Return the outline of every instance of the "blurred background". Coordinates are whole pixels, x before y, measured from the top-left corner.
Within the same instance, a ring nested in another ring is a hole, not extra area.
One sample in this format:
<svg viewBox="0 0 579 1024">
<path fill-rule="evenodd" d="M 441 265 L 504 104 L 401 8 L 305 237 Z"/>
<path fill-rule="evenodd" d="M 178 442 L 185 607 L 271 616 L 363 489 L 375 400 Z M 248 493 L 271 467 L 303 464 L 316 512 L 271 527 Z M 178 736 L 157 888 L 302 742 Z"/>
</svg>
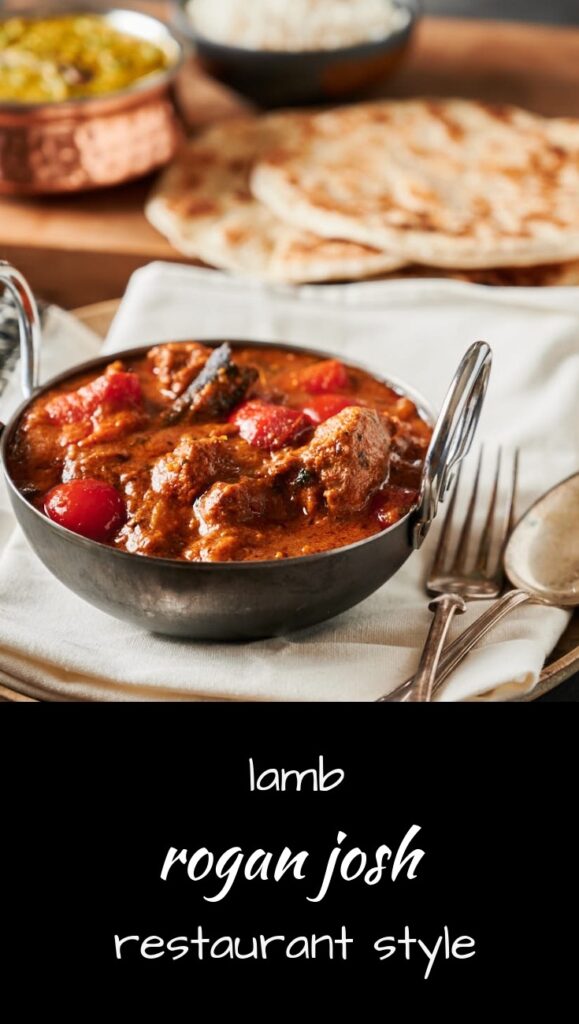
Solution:
<svg viewBox="0 0 579 1024">
<path fill-rule="evenodd" d="M 556 24 L 566 23 L 579 25 L 579 0 L 423 0 L 423 6 L 426 14 L 462 17 L 474 17 L 504 20 L 522 20 Z"/>
<path fill-rule="evenodd" d="M 579 0 L 422 0 L 422 5 L 426 14 L 456 17 L 467 17 L 509 20 L 521 20 L 555 24 L 579 24 Z M 16 8 L 42 8 L 41 0 L 0 0 L 0 11 Z M 152 7 L 160 8 L 164 6 L 163 0 L 143 0 L 139 3 L 133 0 L 129 3 L 119 3 L 119 6 Z M 113 0 L 92 0 L 93 4 L 102 2 L 102 6 L 114 6 Z"/>
</svg>

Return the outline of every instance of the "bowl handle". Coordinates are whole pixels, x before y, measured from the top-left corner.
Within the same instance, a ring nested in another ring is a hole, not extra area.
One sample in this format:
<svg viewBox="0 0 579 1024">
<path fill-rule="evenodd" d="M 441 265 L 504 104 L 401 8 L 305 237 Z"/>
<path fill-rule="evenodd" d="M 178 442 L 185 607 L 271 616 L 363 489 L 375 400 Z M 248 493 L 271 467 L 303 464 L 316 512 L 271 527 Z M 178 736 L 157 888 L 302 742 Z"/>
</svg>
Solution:
<svg viewBox="0 0 579 1024">
<path fill-rule="evenodd" d="M 15 303 L 19 326 L 21 365 L 21 387 L 25 398 L 31 398 L 38 385 L 39 379 L 40 339 L 40 320 L 36 301 L 27 282 L 21 273 L 8 263 L 0 260 L 0 283 L 11 296 Z"/>
<path fill-rule="evenodd" d="M 430 442 L 423 469 L 420 504 L 414 515 L 412 529 L 412 541 L 415 548 L 420 547 L 453 480 L 453 471 L 468 453 L 479 421 L 488 384 L 492 361 L 492 352 L 487 342 L 479 341 L 470 346 L 463 357 L 447 393 Z"/>
</svg>

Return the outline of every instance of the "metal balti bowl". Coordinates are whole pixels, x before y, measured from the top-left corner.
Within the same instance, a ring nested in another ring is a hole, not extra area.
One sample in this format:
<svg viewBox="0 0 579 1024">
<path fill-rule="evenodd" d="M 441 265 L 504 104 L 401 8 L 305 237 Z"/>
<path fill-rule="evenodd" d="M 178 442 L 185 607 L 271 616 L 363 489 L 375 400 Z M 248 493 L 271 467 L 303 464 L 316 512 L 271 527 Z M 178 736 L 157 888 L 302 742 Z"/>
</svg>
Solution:
<svg viewBox="0 0 579 1024">
<path fill-rule="evenodd" d="M 404 26 L 381 39 L 338 49 L 303 51 L 298 52 L 255 50 L 229 45 L 212 40 L 197 33 L 186 9 L 187 0 L 173 0 L 173 22 L 178 31 L 193 43 L 200 63 L 206 72 L 260 106 L 266 108 L 342 101 L 360 97 L 386 79 L 395 71 L 407 51 L 419 14 L 419 0 L 398 0 L 398 5 L 408 12 L 408 20 Z"/>
<path fill-rule="evenodd" d="M 45 8 L 8 12 L 1 20 L 16 17 L 43 17 L 60 14 L 98 14 L 115 29 L 154 42 L 167 53 L 171 64 L 166 70 L 140 80 L 127 89 L 106 95 L 59 102 L 27 103 L 0 101 L 0 194 L 24 195 L 80 191 L 114 185 L 142 176 L 167 163 L 175 152 L 180 136 L 180 129 L 171 88 L 183 61 L 183 47 L 171 30 L 157 19 L 133 10 L 92 6 L 81 3 L 78 8 L 53 4 Z"/>
<path fill-rule="evenodd" d="M 484 398 L 491 361 L 490 349 L 483 341 L 470 346 L 456 374 L 440 414 L 425 461 L 421 498 L 416 508 L 403 519 L 386 530 L 356 544 L 312 555 L 281 560 L 213 563 L 184 562 L 130 554 L 84 538 L 54 523 L 29 503 L 11 480 L 7 467 L 7 454 L 18 423 L 33 398 L 59 383 L 88 370 L 100 371 L 111 360 L 138 357 L 150 348 L 117 353 L 83 364 L 37 388 L 39 330 L 33 299 L 20 273 L 0 264 L 0 279 L 19 303 L 23 354 L 22 366 L 25 400 L 4 430 L 0 455 L 14 513 L 30 544 L 45 566 L 66 586 L 87 601 L 111 615 L 156 632 L 197 639 L 224 640 L 250 639 L 280 634 L 326 620 L 358 604 L 393 576 L 423 539 L 451 480 L 453 469 L 469 449 Z M 413 398 L 423 415 L 433 424 L 427 404 L 417 393 L 396 381 L 389 382 Z M 329 357 L 327 353 L 287 345 L 287 349 Z"/>
</svg>

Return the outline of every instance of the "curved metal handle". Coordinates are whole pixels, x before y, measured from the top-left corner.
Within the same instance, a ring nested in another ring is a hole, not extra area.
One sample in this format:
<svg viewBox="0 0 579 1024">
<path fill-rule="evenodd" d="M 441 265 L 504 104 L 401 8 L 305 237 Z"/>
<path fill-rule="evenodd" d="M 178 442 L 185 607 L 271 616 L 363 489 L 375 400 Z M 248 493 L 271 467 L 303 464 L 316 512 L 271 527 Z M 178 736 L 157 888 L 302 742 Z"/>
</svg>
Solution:
<svg viewBox="0 0 579 1024">
<path fill-rule="evenodd" d="M 436 515 L 438 508 L 453 480 L 453 471 L 469 451 L 478 423 L 487 389 L 492 361 L 492 352 L 487 342 L 479 341 L 470 346 L 461 361 L 445 398 L 426 456 L 423 470 L 421 500 L 414 519 L 412 537 L 414 548 L 420 548 Z"/>
<path fill-rule="evenodd" d="M 21 372 L 21 384 L 24 397 L 30 398 L 38 386 L 39 380 L 40 336 L 40 320 L 37 305 L 31 290 L 23 275 L 6 261 L 0 261 L 0 282 L 10 294 L 15 302 L 20 334 Z"/>
</svg>

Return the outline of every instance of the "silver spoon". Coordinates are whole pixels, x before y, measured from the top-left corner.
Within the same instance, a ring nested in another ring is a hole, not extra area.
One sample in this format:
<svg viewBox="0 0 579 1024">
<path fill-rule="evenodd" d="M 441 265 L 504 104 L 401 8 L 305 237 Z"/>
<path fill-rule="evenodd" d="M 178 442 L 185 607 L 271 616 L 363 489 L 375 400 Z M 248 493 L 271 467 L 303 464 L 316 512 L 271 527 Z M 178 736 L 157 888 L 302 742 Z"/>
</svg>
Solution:
<svg viewBox="0 0 579 1024">
<path fill-rule="evenodd" d="M 442 652 L 431 692 L 433 697 L 447 678 L 472 648 L 501 620 L 513 609 L 525 603 L 536 603 L 559 607 L 579 607 L 579 472 L 563 481 L 547 492 L 532 505 L 513 530 L 504 554 L 505 571 L 515 588 L 503 595 L 452 643 Z M 389 696 L 396 694 L 399 702 L 408 702 L 414 681 L 414 677 Z"/>
</svg>

